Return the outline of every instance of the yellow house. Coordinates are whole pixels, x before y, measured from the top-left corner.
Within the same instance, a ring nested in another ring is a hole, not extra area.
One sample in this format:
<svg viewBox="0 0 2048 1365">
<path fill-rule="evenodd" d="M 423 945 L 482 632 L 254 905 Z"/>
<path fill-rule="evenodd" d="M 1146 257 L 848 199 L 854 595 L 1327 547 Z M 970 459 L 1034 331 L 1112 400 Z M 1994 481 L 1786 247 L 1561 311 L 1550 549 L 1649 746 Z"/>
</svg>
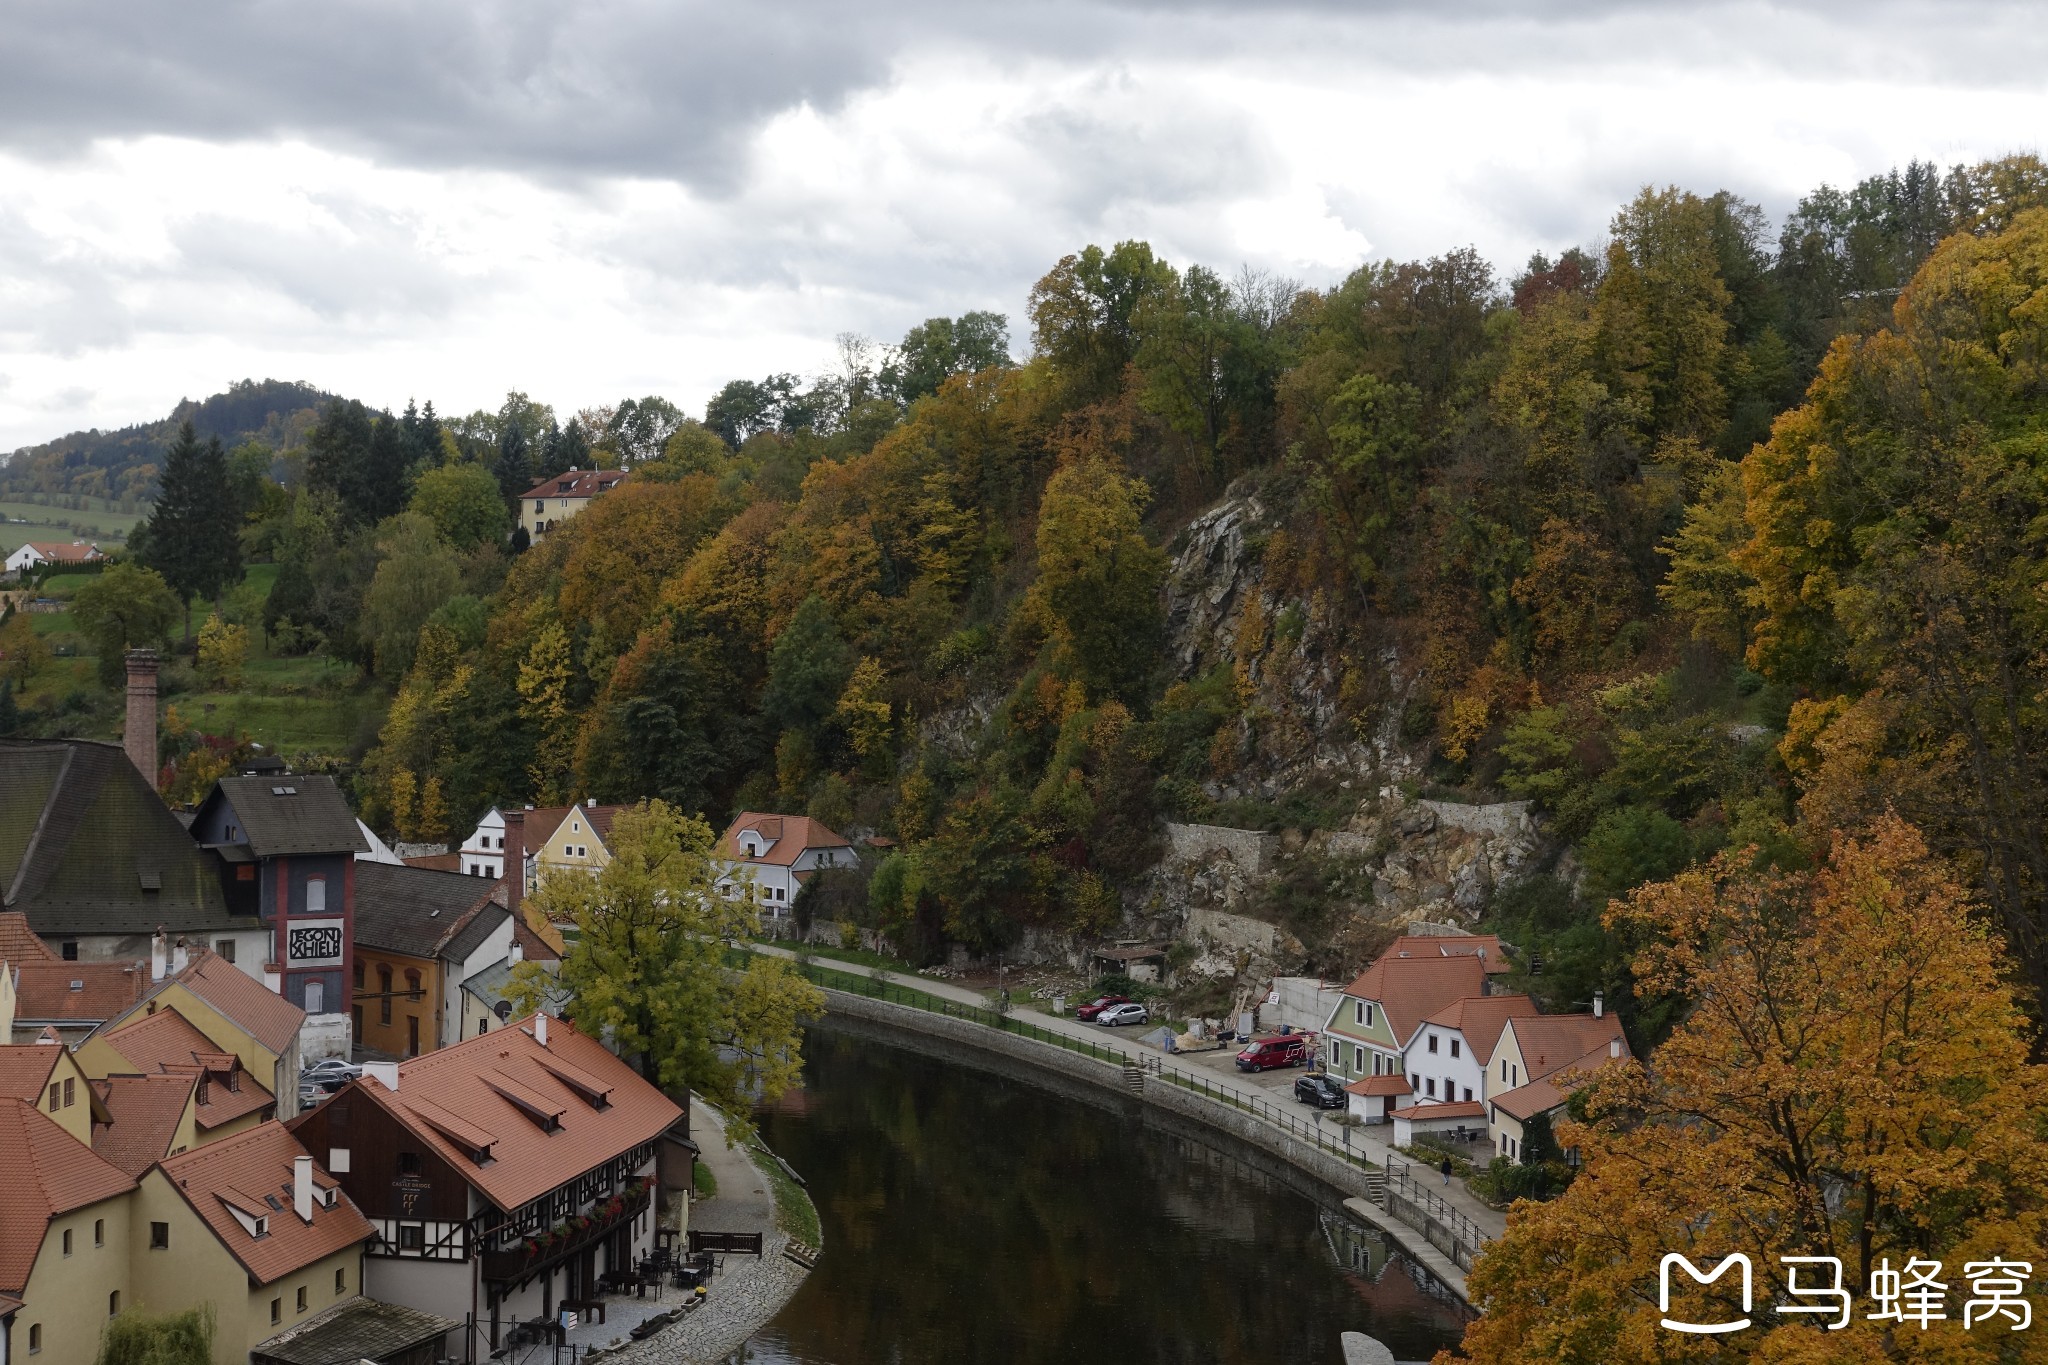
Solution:
<svg viewBox="0 0 2048 1365">
<path fill-rule="evenodd" d="M 1513 1160 L 1523 1160 L 1527 1124 L 1539 1115 L 1555 1115 L 1565 1104 L 1574 1086 L 1563 1078 L 1587 1075 L 1631 1055 L 1619 1019 L 1601 1011 L 1597 1013 L 1513 1018 L 1507 1022 L 1489 1060 L 1486 1086 L 1489 1135 L 1497 1154 Z"/>
<path fill-rule="evenodd" d="M 9 1337 L 9 1358 L 41 1365 L 93 1365 L 104 1323 L 134 1301 L 130 1287 L 131 1201 L 136 1182 L 81 1143 L 55 1121 L 21 1099 L 0 1099 L 0 1150 L 7 1160 L 6 1193 L 0 1200 L 0 1295 L 20 1302 Z"/>
<path fill-rule="evenodd" d="M 90 1146 L 96 1117 L 101 1122 L 109 1116 L 90 1085 L 89 1078 L 70 1050 L 57 1043 L 0 1045 L 0 1099 L 19 1100 L 42 1112 L 75 1140 Z"/>
<path fill-rule="evenodd" d="M 368 1222 L 282 1125 L 273 1122 L 168 1159 L 143 1176 L 133 1200 L 133 1286 L 136 1299 L 156 1312 L 181 1308 L 205 1296 L 213 1302 L 216 1316 L 215 1359 L 218 1365 L 244 1365 L 263 1343 L 361 1295 L 362 1248 L 373 1232 Z"/>
<path fill-rule="evenodd" d="M 255 1077 L 274 1099 L 281 1119 L 297 1113 L 300 1030 L 306 1019 L 305 1012 L 213 952 L 202 949 L 193 953 L 187 966 L 155 983 L 139 1002 L 111 1018 L 81 1046 L 81 1056 L 98 1057 L 91 1049 L 94 1041 L 121 1028 L 135 1018 L 172 1009 L 222 1053 L 236 1056 L 244 1072 Z M 134 1068 L 111 1066 L 93 1072 L 100 1076 Z"/>
<path fill-rule="evenodd" d="M 527 532 L 530 540 L 536 542 L 560 523 L 578 514 L 594 498 L 616 486 L 625 479 L 626 474 L 619 470 L 570 471 L 538 482 L 521 497 L 519 523 Z"/>
<path fill-rule="evenodd" d="M 506 812 L 508 885 L 512 913 L 558 956 L 566 951 L 565 927 L 573 931 L 573 926 L 553 925 L 523 903 L 549 874 L 573 872 L 593 876 L 612 860 L 608 845 L 614 818 L 626 806 L 601 804 L 588 800 L 576 805 Z M 514 867 L 520 875 L 512 877 Z"/>
<path fill-rule="evenodd" d="M 110 1031 L 97 1033 L 78 1047 L 78 1065 L 97 1082 L 122 1077 L 176 1076 L 191 1082 L 189 1102 L 195 1130 L 188 1147 L 233 1136 L 275 1116 L 276 1102 L 272 1092 L 244 1067 L 238 1054 L 224 1050 L 186 1019 L 180 1007 L 160 1004 L 156 1012 L 135 1016 Z M 146 1103 L 147 1123 L 160 1128 L 170 1103 L 166 1094 L 123 1088 L 122 1099 L 129 1104 Z M 118 1125 L 123 1116 L 109 1112 L 108 1119 Z"/>
</svg>

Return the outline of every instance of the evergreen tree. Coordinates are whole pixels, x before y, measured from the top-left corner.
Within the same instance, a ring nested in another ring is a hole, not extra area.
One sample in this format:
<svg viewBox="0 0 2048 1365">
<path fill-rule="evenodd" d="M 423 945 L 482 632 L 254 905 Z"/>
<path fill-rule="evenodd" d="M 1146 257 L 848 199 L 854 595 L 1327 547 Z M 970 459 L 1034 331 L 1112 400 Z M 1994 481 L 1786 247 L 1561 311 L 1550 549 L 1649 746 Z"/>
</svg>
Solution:
<svg viewBox="0 0 2048 1365">
<path fill-rule="evenodd" d="M 186 638 L 191 639 L 190 599 L 195 595 L 216 598 L 241 576 L 240 507 L 231 494 L 227 456 L 217 436 L 201 444 L 190 420 L 184 422 L 166 455 L 159 495 L 148 521 L 143 562 L 157 570 L 186 607 Z"/>
<path fill-rule="evenodd" d="M 0 680 L 0 736 L 12 735 L 19 730 L 22 717 L 14 695 L 13 679 Z"/>
<path fill-rule="evenodd" d="M 494 472 L 498 480 L 500 490 L 507 502 L 515 505 L 535 481 L 528 440 L 522 426 L 515 420 L 506 424 L 500 435 Z"/>
<path fill-rule="evenodd" d="M 359 498 L 361 520 L 377 523 L 403 510 L 410 496 L 413 451 L 401 419 L 383 413 L 373 423 L 362 471 Z"/>
<path fill-rule="evenodd" d="M 346 516 L 353 522 L 371 520 L 365 476 L 373 430 L 371 413 L 358 401 L 337 399 L 327 405 L 307 439 L 307 479 L 311 488 L 328 490 L 337 496 Z"/>
<path fill-rule="evenodd" d="M 580 422 L 572 419 L 567 425 L 551 430 L 541 445 L 542 453 L 540 462 L 534 471 L 536 479 L 556 476 L 571 469 L 589 469 L 595 466 L 589 442 Z"/>
</svg>

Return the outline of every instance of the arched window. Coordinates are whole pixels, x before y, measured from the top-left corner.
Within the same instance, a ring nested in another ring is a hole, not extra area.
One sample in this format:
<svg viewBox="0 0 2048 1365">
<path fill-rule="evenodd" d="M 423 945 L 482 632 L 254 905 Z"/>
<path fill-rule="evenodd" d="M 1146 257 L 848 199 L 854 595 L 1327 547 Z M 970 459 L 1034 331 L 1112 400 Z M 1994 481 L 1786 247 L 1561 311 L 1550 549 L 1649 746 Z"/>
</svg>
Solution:
<svg viewBox="0 0 2048 1365">
<path fill-rule="evenodd" d="M 422 999 L 422 982 L 421 973 L 416 969 L 407 969 L 405 973 L 409 1000 L 416 1002 Z"/>
<path fill-rule="evenodd" d="M 392 1011 L 393 975 L 391 967 L 381 963 L 377 969 L 379 989 L 380 1023 L 388 1025 L 392 1022 Z"/>
</svg>

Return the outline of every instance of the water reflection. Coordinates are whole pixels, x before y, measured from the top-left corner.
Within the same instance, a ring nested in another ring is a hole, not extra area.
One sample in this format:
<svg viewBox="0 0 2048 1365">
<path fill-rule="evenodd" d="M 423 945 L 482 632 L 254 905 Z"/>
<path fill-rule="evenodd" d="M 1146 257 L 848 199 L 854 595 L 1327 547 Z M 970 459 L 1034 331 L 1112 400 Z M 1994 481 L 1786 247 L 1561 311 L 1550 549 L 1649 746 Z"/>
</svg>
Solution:
<svg viewBox="0 0 2048 1365">
<path fill-rule="evenodd" d="M 734 1360 L 813 1365 L 947 1365 L 966 1360 L 1037 1362 L 1338 1362 L 1340 1331 L 1361 1329 L 1385 1340 L 1402 1359 L 1424 1359 L 1462 1331 L 1461 1311 L 1421 1289 L 1406 1262 L 1371 1234 L 1236 1157 L 1132 1117 L 1027 1083 L 819 1031 L 811 1035 L 805 1094 L 762 1116 L 764 1136 L 809 1179 L 827 1240 L 825 1258 L 787 1309 Z"/>
</svg>

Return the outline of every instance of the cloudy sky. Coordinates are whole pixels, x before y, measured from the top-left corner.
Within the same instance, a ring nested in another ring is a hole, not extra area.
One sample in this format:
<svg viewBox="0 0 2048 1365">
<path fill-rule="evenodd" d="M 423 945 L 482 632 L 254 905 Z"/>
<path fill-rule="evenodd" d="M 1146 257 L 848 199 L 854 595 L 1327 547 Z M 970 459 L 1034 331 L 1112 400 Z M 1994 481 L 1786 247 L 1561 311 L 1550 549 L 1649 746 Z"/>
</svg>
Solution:
<svg viewBox="0 0 2048 1365">
<path fill-rule="evenodd" d="M 1913 157 L 1950 162 L 2040 148 L 2048 137 L 2048 32 L 2038 5 L 1982 1 L 1679 5 L 1598 0 L 1299 0 L 1295 3 L 1009 0 L 1004 4 L 481 0 L 135 4 L 85 0 L 17 0 L 0 8 L 0 451 L 75 429 L 147 420 L 242 377 L 303 379 L 383 406 L 430 398 L 446 413 L 493 405 L 514 387 L 565 410 L 653 391 L 694 410 L 726 379 L 824 368 L 838 331 L 892 340 L 921 318 L 987 307 L 1010 314 L 1019 351 L 1026 291 L 1061 254 L 1088 242 L 1143 236 L 1174 261 L 1256 266 L 1324 285 L 1365 261 L 1474 245 L 1501 266 L 1599 237 L 1616 204 L 1647 182 L 1737 190 L 1779 217 L 1816 183 L 1846 183 Z"/>
</svg>

